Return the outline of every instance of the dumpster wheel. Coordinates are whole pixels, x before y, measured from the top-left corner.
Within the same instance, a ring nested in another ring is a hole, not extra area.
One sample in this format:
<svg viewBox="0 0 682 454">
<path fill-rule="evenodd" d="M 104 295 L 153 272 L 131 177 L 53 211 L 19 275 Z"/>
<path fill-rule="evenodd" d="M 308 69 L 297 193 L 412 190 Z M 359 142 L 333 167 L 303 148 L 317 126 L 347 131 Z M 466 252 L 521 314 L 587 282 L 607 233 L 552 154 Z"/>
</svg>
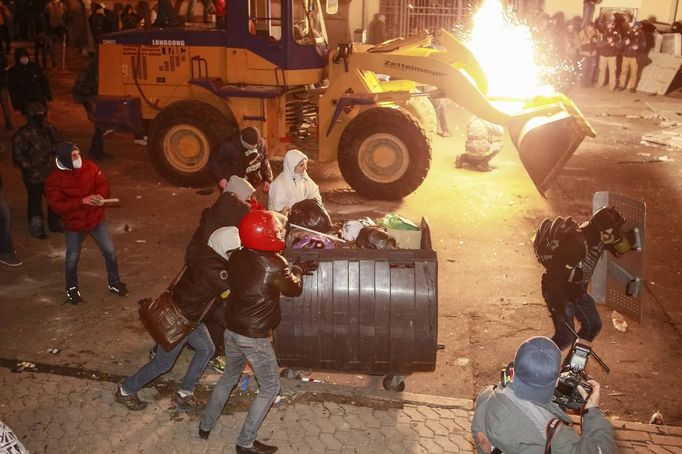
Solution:
<svg viewBox="0 0 682 454">
<path fill-rule="evenodd" d="M 302 375 L 300 370 L 288 368 L 283 368 L 280 372 L 280 374 L 279 374 L 281 378 L 296 379 L 301 379 Z"/>
<path fill-rule="evenodd" d="M 404 377 L 399 375 L 387 375 L 383 377 L 382 384 L 384 389 L 391 391 L 401 392 L 405 390 L 405 386 Z"/>
</svg>

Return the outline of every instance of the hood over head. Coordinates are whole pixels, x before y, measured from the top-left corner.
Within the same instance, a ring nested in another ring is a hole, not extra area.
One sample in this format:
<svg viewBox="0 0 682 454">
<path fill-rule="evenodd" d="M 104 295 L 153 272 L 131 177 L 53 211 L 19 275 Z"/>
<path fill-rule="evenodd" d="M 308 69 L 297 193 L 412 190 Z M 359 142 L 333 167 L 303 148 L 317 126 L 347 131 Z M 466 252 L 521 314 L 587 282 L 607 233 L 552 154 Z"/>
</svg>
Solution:
<svg viewBox="0 0 682 454">
<path fill-rule="evenodd" d="M 301 177 L 307 177 L 307 171 L 302 175 L 296 174 L 294 169 L 303 159 L 307 160 L 308 158 L 304 153 L 297 149 L 292 149 L 287 152 L 284 158 L 283 163 L 283 173 L 288 177 L 294 180 Z"/>
</svg>

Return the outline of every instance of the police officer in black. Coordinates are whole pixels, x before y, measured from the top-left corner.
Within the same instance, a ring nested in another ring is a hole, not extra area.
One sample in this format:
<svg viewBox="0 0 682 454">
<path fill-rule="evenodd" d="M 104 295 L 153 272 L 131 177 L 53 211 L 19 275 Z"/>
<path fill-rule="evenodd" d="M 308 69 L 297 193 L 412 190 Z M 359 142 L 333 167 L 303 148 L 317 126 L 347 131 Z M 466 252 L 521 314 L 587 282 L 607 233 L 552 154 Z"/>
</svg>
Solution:
<svg viewBox="0 0 682 454">
<path fill-rule="evenodd" d="M 558 217 L 553 221 L 546 219 L 538 230 L 534 244 L 535 252 L 539 262 L 547 269 L 542 277 L 542 293 L 551 315 L 556 330 L 552 339 L 561 350 L 571 345 L 575 338 L 565 324 L 574 327 L 574 318 L 580 321 L 579 338 L 591 342 L 601 330 L 602 322 L 592 297 L 587 291 L 587 284 L 593 273 L 599 259 L 604 251 L 608 251 L 617 257 L 630 250 L 629 242 L 625 239 L 621 230 L 625 222 L 619 211 L 611 207 L 602 207 L 586 222 L 579 225 L 571 218 Z"/>
</svg>

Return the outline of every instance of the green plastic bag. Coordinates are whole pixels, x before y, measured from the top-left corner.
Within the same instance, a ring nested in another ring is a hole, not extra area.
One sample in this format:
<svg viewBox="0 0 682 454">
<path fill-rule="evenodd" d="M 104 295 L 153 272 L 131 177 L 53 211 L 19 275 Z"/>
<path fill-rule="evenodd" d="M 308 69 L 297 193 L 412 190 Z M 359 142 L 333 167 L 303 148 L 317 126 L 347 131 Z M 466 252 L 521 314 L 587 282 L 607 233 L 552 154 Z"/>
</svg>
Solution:
<svg viewBox="0 0 682 454">
<path fill-rule="evenodd" d="M 398 214 L 394 213 L 389 213 L 379 220 L 378 221 L 379 225 L 387 229 L 405 230 L 412 231 L 416 231 L 420 230 L 418 225 L 417 225 L 412 221 Z"/>
</svg>

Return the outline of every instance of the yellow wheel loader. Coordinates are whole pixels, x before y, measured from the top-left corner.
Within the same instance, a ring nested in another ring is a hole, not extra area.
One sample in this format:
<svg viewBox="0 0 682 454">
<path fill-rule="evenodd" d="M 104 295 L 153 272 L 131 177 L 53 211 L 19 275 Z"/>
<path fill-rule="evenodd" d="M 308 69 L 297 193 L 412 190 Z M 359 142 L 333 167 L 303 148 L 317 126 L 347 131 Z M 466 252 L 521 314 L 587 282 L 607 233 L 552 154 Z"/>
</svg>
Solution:
<svg viewBox="0 0 682 454">
<path fill-rule="evenodd" d="M 342 174 L 351 187 L 364 196 L 382 199 L 400 199 L 417 189 L 428 173 L 431 157 L 429 134 L 436 127 L 432 105 L 415 90 L 417 84 L 436 87 L 452 100 L 479 117 L 508 127 L 523 164 L 542 194 L 586 135 L 595 134 L 573 103 L 562 95 L 522 100 L 523 106 L 516 112 L 501 112 L 486 96 L 486 79 L 479 65 L 467 48 L 444 30 L 436 33 L 442 51 L 429 47 L 431 37 L 425 32 L 408 39 L 399 39 L 376 45 L 342 44 L 330 52 L 319 0 L 247 0 L 227 3 L 225 30 L 190 24 L 183 27 L 123 31 L 104 36 L 99 44 L 99 85 L 92 120 L 106 128 L 139 133 L 147 130 L 149 156 L 159 172 L 175 185 L 200 185 L 209 182 L 208 161 L 211 151 L 249 125 L 261 129 L 271 155 L 280 155 L 295 146 L 313 158 L 327 162 L 337 160 Z M 391 76 L 392 82 L 380 81 L 376 74 Z"/>
</svg>

